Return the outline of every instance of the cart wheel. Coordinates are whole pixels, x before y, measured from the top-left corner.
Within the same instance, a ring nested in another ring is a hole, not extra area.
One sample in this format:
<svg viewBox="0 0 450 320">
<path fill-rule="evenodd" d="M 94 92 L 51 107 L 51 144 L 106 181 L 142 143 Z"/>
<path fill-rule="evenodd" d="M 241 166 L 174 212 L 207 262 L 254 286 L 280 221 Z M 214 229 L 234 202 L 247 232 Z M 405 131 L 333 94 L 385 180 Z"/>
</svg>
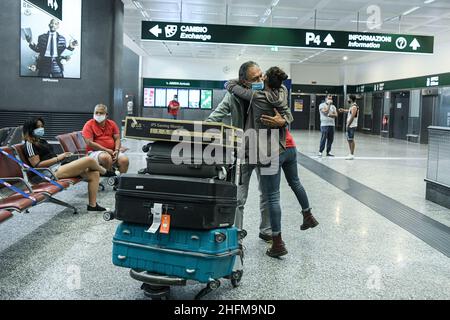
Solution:
<svg viewBox="0 0 450 320">
<path fill-rule="evenodd" d="M 216 290 L 220 287 L 221 283 L 219 280 L 213 280 L 209 282 L 208 282 L 207 286 L 203 289 L 196 295 L 194 299 L 196 300 L 200 300 L 201 298 L 205 296 L 211 292 Z"/>
<path fill-rule="evenodd" d="M 99 187 L 100 191 L 105 191 L 105 186 L 102 184 L 100 184 Z"/>
<path fill-rule="evenodd" d="M 114 213 L 111 211 L 107 211 L 103 213 L 103 219 L 106 221 L 110 221 L 114 220 Z"/>
<path fill-rule="evenodd" d="M 107 181 L 108 185 L 110 186 L 114 186 L 116 182 L 114 181 L 116 181 L 116 177 L 109 177 Z"/>
<path fill-rule="evenodd" d="M 243 275 L 243 271 L 242 270 L 238 270 L 238 271 L 233 272 L 231 276 L 231 283 L 234 288 L 238 287 L 239 286 Z"/>
<path fill-rule="evenodd" d="M 158 286 L 152 285 L 145 283 L 143 283 L 141 287 L 141 288 L 144 292 L 145 296 L 152 299 L 153 300 L 169 300 L 170 298 L 170 287 L 168 286 Z"/>
<path fill-rule="evenodd" d="M 77 215 L 78 213 L 79 212 L 75 209 L 73 212 L 74 215 Z"/>
<path fill-rule="evenodd" d="M 243 229 L 238 231 L 238 236 L 239 240 L 242 240 L 247 237 L 247 231 Z"/>
</svg>

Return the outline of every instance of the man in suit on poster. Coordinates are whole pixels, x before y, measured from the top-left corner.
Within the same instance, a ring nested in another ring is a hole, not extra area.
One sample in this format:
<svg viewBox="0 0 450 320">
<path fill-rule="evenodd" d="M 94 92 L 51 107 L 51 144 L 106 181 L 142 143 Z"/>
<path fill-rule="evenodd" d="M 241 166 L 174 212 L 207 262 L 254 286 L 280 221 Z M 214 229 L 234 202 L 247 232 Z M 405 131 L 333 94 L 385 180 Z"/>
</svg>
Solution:
<svg viewBox="0 0 450 320">
<path fill-rule="evenodd" d="M 68 47 L 65 37 L 59 34 L 57 31 L 59 27 L 59 21 L 56 19 L 52 19 L 49 24 L 49 32 L 46 33 L 39 36 L 37 44 L 33 43 L 30 35 L 26 35 L 26 40 L 33 51 L 39 53 L 37 60 L 36 68 L 38 69 L 38 76 L 50 78 L 64 78 L 64 68 L 63 64 L 69 60 L 73 52 L 79 43 L 75 40 L 71 40 Z"/>
</svg>

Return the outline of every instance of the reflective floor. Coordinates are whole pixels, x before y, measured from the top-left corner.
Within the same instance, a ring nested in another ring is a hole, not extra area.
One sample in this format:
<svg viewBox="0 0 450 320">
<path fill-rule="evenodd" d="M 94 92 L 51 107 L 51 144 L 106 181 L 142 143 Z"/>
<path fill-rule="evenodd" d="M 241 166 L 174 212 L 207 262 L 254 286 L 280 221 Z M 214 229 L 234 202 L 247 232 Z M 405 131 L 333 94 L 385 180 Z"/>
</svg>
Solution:
<svg viewBox="0 0 450 320">
<path fill-rule="evenodd" d="M 258 238 L 259 208 L 256 175 L 252 180 L 244 221 L 249 236 L 245 240 L 246 255 L 244 274 L 240 288 L 233 289 L 229 281 L 224 280 L 221 287 L 203 299 L 450 299 L 450 261 L 448 257 L 347 194 L 299 165 L 300 176 L 320 225 L 312 230 L 300 231 L 300 207 L 285 180 L 282 181 L 281 194 L 283 214 L 282 230 L 289 254 L 281 259 L 273 259 L 265 255 L 267 244 Z M 127 270 L 113 266 L 111 260 L 112 237 L 118 222 L 104 222 L 101 215 L 86 212 L 86 184 L 80 184 L 61 194 L 60 198 L 75 203 L 81 210 L 77 216 L 54 205 L 43 205 L 32 209 L 29 214 L 19 215 L 0 225 L 0 299 L 145 299 L 138 282 L 130 278 Z M 446 225 L 450 226 L 450 210 L 424 200 L 427 150 L 426 146 L 357 134 L 356 160 L 350 162 L 343 159 L 348 152 L 344 136 L 337 134 L 333 150 L 336 158 L 324 158 L 316 160 Z M 316 132 L 296 131 L 294 135 L 300 152 L 316 159 L 320 136 Z M 130 148 L 131 172 L 136 171 L 145 165 L 144 155 L 139 151 L 141 142 L 128 140 L 123 143 Z M 185 287 L 172 287 L 172 299 L 192 299 L 202 286 L 198 284 L 191 284 Z M 110 187 L 99 194 L 99 204 L 114 207 L 114 194 Z"/>
</svg>

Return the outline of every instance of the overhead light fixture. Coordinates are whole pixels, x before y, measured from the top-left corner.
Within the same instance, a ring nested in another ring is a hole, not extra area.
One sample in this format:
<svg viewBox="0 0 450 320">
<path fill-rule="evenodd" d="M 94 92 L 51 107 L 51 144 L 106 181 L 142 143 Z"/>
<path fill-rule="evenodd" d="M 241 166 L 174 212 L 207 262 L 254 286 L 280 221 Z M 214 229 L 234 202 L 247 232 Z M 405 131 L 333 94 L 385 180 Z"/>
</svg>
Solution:
<svg viewBox="0 0 450 320">
<path fill-rule="evenodd" d="M 421 8 L 418 6 L 416 7 L 415 7 L 407 11 L 402 14 L 404 16 L 408 15 L 414 12 L 419 9 Z"/>
<path fill-rule="evenodd" d="M 297 20 L 300 18 L 296 16 L 273 16 L 274 19 L 292 20 Z"/>
<path fill-rule="evenodd" d="M 278 5 L 279 1 L 280 0 L 273 0 L 271 6 L 274 7 Z"/>
<path fill-rule="evenodd" d="M 142 10 L 143 9 L 142 5 L 139 1 L 135 1 L 133 0 L 133 4 L 139 9 Z"/>
<path fill-rule="evenodd" d="M 425 0 L 424 3 L 425 4 L 429 4 L 435 2 L 435 0 Z"/>
<path fill-rule="evenodd" d="M 260 16 L 256 14 L 252 14 L 238 13 L 233 13 L 230 15 L 238 17 L 258 17 Z"/>
<path fill-rule="evenodd" d="M 192 11 L 192 14 L 208 15 L 218 15 L 220 14 L 216 12 L 212 12 L 198 11 Z"/>
</svg>

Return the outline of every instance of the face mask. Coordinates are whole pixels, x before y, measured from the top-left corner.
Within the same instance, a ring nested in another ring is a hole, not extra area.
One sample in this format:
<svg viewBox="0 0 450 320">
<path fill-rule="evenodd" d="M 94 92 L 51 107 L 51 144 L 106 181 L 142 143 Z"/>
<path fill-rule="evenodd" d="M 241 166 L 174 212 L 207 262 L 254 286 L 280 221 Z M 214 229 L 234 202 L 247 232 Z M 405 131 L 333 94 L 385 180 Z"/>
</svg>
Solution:
<svg viewBox="0 0 450 320">
<path fill-rule="evenodd" d="M 332 100 L 328 100 L 327 103 L 328 104 L 330 105 L 334 102 Z"/>
<path fill-rule="evenodd" d="M 35 137 L 42 138 L 45 134 L 45 129 L 43 128 L 38 128 L 34 130 L 33 133 Z"/>
<path fill-rule="evenodd" d="M 106 115 L 94 115 L 94 118 L 97 123 L 100 123 L 106 120 Z"/>
<path fill-rule="evenodd" d="M 264 90 L 264 82 L 255 82 L 253 83 L 252 84 L 252 90 L 256 91 L 259 90 Z"/>
</svg>

